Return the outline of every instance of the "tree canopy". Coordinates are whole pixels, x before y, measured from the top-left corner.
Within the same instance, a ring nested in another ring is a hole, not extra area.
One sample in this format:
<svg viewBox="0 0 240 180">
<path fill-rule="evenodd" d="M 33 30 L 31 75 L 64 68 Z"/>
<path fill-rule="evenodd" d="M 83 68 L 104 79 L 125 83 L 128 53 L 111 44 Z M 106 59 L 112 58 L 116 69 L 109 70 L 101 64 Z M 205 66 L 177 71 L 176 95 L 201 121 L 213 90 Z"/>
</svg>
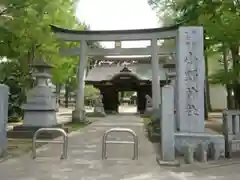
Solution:
<svg viewBox="0 0 240 180">
<path fill-rule="evenodd" d="M 236 96 L 240 93 L 239 81 L 240 75 L 240 65 L 239 51 L 240 37 L 240 26 L 237 24 L 240 20 L 240 0 L 201 0 L 197 1 L 189 0 L 149 0 L 149 3 L 153 9 L 155 9 L 158 13 L 160 21 L 164 24 L 173 24 L 194 25 L 200 25 L 204 27 L 205 37 L 205 58 L 208 71 L 208 65 L 213 57 L 219 57 L 219 61 L 214 61 L 214 63 L 218 63 L 217 66 L 221 67 L 219 70 L 209 76 L 206 74 L 208 76 L 212 83 L 216 83 L 224 85 L 228 88 L 228 92 L 230 93 L 229 84 L 234 92 L 237 103 L 235 103 L 235 107 L 239 107 L 240 103 L 240 97 Z M 215 56 L 215 54 L 219 54 L 219 56 Z"/>
<path fill-rule="evenodd" d="M 38 1 L 32 0 L 2 0 L 0 3 L 0 39 L 1 37 L 0 46 L 0 58 L 6 58 L 8 62 L 1 62 L 1 82 L 10 86 L 10 100 L 11 100 L 10 104 L 14 104 L 19 107 L 25 100 L 25 93 L 32 85 L 32 80 L 29 80 L 29 75 L 31 75 L 31 66 L 37 58 L 42 58 L 54 67 L 52 72 L 53 78 L 53 82 L 56 84 L 66 84 L 64 83 L 76 84 L 76 77 L 77 65 L 81 59 L 77 58 L 60 56 L 59 51 L 59 46 L 67 46 L 80 45 L 77 43 L 68 43 L 57 41 L 49 25 L 54 24 L 62 27 L 79 30 L 82 30 L 88 27 L 84 24 L 79 22 L 75 17 L 76 5 L 77 1 L 67 0 L 53 0 L 49 1 L 45 0 Z M 13 100 L 17 98 L 11 98 L 11 97 L 19 96 L 17 101 Z M 21 86 L 16 87 L 20 82 Z"/>
</svg>

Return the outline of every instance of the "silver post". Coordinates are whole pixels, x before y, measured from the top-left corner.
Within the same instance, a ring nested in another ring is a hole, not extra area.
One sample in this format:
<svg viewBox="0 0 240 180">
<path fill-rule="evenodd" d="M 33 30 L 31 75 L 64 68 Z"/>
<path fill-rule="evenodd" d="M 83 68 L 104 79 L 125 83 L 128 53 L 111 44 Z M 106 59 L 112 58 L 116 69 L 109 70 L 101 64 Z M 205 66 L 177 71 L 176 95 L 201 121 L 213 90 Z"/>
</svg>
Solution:
<svg viewBox="0 0 240 180">
<path fill-rule="evenodd" d="M 106 137 L 107 133 L 104 133 L 102 140 L 102 159 L 106 159 L 107 158 L 106 155 Z"/>
<path fill-rule="evenodd" d="M 67 134 L 63 129 L 59 128 L 41 128 L 36 131 L 33 137 L 32 144 L 32 158 L 35 159 L 36 157 L 36 143 L 45 143 L 58 144 L 62 144 L 62 153 L 60 159 L 67 159 L 68 142 L 68 138 Z M 63 140 L 43 140 L 37 139 L 38 135 L 43 132 L 59 132 L 63 136 Z"/>
<path fill-rule="evenodd" d="M 32 159 L 36 159 L 36 144 L 35 139 L 37 139 L 33 137 L 32 144 Z M 35 132 L 35 134 L 36 134 L 36 133 Z"/>
<path fill-rule="evenodd" d="M 136 134 L 133 130 L 125 128 L 113 128 L 111 129 L 110 129 L 106 131 L 105 132 L 103 136 L 102 143 L 102 159 L 107 159 L 107 155 L 106 148 L 107 144 L 133 144 L 134 148 L 133 146 L 133 158 L 131 159 L 136 160 L 138 159 L 138 139 Z M 107 141 L 107 138 L 110 133 L 112 133 L 113 132 L 125 132 L 131 134 L 133 137 L 133 141 Z"/>
<path fill-rule="evenodd" d="M 62 150 L 63 148 L 62 152 L 61 159 L 67 159 L 67 155 L 68 145 L 68 136 L 63 136 L 63 141 L 66 143 L 63 143 Z"/>
<path fill-rule="evenodd" d="M 136 136 L 134 136 L 134 153 L 133 160 L 137 160 L 138 158 L 138 137 Z"/>
</svg>

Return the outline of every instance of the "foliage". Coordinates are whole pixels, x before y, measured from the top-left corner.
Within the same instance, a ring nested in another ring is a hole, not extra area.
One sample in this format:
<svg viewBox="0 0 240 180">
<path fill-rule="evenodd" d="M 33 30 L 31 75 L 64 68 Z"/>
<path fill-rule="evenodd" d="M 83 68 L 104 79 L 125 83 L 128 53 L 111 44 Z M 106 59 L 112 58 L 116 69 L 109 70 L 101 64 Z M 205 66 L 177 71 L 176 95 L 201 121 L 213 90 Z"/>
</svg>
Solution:
<svg viewBox="0 0 240 180">
<path fill-rule="evenodd" d="M 80 61 L 75 58 L 63 58 L 62 61 L 56 62 L 54 62 L 54 67 L 52 71 L 52 78 L 54 83 L 57 84 L 61 85 L 67 83 L 72 85 L 71 87 L 75 88 L 76 87 L 76 83 L 77 67 L 79 62 Z"/>
<path fill-rule="evenodd" d="M 144 128 L 147 129 L 148 127 L 152 122 L 151 118 L 147 117 L 144 117 L 143 120 Z"/>
<path fill-rule="evenodd" d="M 12 0 L 8 1 L 4 1 L 5 11 L 5 15 L 11 16 L 11 19 L 5 19 L 3 22 L 4 27 L 14 35 L 14 39 L 10 39 L 7 33 L 5 39 L 6 39 L 3 43 L 4 47 L 11 50 L 5 52 L 12 52 L 8 53 L 2 54 L 2 56 L 10 57 L 14 54 L 17 59 L 22 61 L 21 63 L 26 65 L 34 63 L 35 56 L 40 56 L 44 58 L 57 67 L 58 65 L 60 66 L 68 60 L 73 58 L 62 57 L 58 51 L 59 47 L 65 43 L 57 41 L 51 31 L 50 24 L 56 24 L 63 27 L 79 29 L 80 30 L 85 28 L 85 26 L 78 24 L 74 15 L 75 13 L 75 7 L 71 0 L 63 1 L 65 0 L 53 0 L 50 2 L 45 0 L 41 1 L 25 0 Z M 66 45 L 68 46 L 72 46 L 73 42 Z M 60 74 L 64 75 L 67 73 L 62 73 Z"/>
<path fill-rule="evenodd" d="M 240 18 L 239 14 L 240 12 L 239 4 L 234 4 L 234 1 L 228 0 L 214 1 L 216 0 L 202 0 L 198 1 L 186 0 L 149 0 L 150 5 L 159 12 L 162 11 L 159 15 L 161 20 L 165 23 L 169 21 L 165 19 L 170 19 L 172 24 L 179 23 L 177 24 L 194 25 L 203 25 L 204 27 L 206 37 L 208 37 L 206 42 L 210 41 L 210 45 L 216 44 L 220 41 L 226 41 L 229 43 L 239 43 L 240 33 L 239 35 L 240 28 L 237 22 L 239 22 Z"/>
<path fill-rule="evenodd" d="M 76 64 L 80 63 L 76 58 L 68 57 L 64 57 L 59 54 L 59 46 L 65 46 L 69 47 L 75 45 L 80 45 L 77 43 L 66 43 L 57 41 L 54 35 L 51 31 L 50 24 L 55 24 L 59 26 L 80 30 L 85 29 L 86 25 L 77 22 L 75 16 L 75 1 L 69 0 L 54 0 L 50 1 L 44 0 L 40 1 L 28 0 L 2 0 L 0 4 L 0 36 L 1 40 L 0 45 L 1 50 L 0 53 L 0 57 L 5 57 L 13 60 L 1 65 L 1 67 L 5 70 L 1 72 L 2 77 L 1 78 L 2 82 L 10 86 L 10 90 L 11 92 L 9 108 L 10 114 L 14 114 L 21 115 L 20 108 L 19 108 L 25 99 L 25 93 L 31 85 L 31 79 L 27 76 L 31 74 L 31 69 L 29 65 L 34 64 L 35 59 L 39 57 L 45 59 L 50 64 L 54 65 L 53 74 L 53 80 L 55 84 L 66 84 L 64 83 L 76 84 Z"/>
<path fill-rule="evenodd" d="M 95 86 L 90 85 L 86 85 L 85 88 L 85 98 L 88 99 L 94 100 L 99 97 L 100 91 L 97 89 L 93 87 Z"/>
<path fill-rule="evenodd" d="M 240 26 L 237 24 L 240 20 L 240 2 L 235 0 L 201 0 L 197 1 L 189 0 L 149 0 L 149 4 L 157 11 L 160 17 L 160 20 L 168 19 L 172 19 L 171 23 L 175 24 L 194 25 L 201 25 L 204 27 L 205 35 L 205 47 L 206 73 L 208 69 L 208 61 L 211 60 L 211 56 L 216 53 L 223 54 L 222 59 L 226 58 L 225 51 L 231 52 L 231 57 L 229 58 L 231 62 L 227 62 L 228 65 L 221 64 L 223 69 L 218 70 L 213 74 L 210 75 L 209 79 L 211 83 L 219 83 L 228 86 L 226 87 L 232 87 L 235 92 L 235 95 L 240 93 L 237 90 L 239 85 L 240 65 L 239 49 L 240 37 Z M 234 97 L 239 99 L 239 105 L 240 103 L 240 97 Z M 231 65 L 229 68 L 229 64 Z M 231 86 L 228 84 L 232 84 Z"/>
<path fill-rule="evenodd" d="M 130 97 L 134 95 L 135 92 L 133 91 L 128 91 L 124 92 L 124 94 L 125 97 Z"/>
<path fill-rule="evenodd" d="M 71 132 L 72 131 L 76 131 L 80 129 L 81 128 L 83 128 L 87 126 L 87 124 L 85 123 L 77 122 L 79 123 L 74 122 L 76 123 L 72 122 L 70 122 L 64 125 L 66 127 L 70 127 Z"/>
<path fill-rule="evenodd" d="M 7 62 L 3 62 L 0 64 L 1 74 L 0 79 L 1 83 L 5 84 L 10 87 L 9 102 L 9 111 L 8 113 L 9 117 L 9 121 L 16 121 L 20 119 L 23 115 L 21 108 L 21 106 L 25 101 L 25 94 L 28 88 L 29 87 L 30 87 L 33 80 L 30 72 L 25 71 L 21 68 L 21 64 L 17 61 L 9 61 Z"/>
</svg>

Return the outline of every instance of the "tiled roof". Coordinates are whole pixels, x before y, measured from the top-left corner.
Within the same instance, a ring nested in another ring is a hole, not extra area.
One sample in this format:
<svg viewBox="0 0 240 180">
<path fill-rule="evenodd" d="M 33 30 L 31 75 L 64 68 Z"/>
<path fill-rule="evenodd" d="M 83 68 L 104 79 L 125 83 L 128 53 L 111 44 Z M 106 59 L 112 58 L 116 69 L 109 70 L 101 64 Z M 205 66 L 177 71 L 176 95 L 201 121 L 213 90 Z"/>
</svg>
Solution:
<svg viewBox="0 0 240 180">
<path fill-rule="evenodd" d="M 98 67 L 95 67 L 89 71 L 87 77 L 86 76 L 86 81 L 96 81 L 111 80 L 112 77 L 117 74 L 121 73 L 120 71 L 125 67 L 123 66 L 102 66 Z M 133 74 L 137 75 L 139 79 L 146 80 L 150 80 L 152 79 L 152 75 L 151 64 L 138 64 L 129 66 L 128 65 L 128 69 L 132 71 Z M 160 75 L 160 80 L 165 80 L 166 78 L 165 74 L 166 70 L 161 67 L 160 68 L 160 72 L 159 77 Z"/>
</svg>

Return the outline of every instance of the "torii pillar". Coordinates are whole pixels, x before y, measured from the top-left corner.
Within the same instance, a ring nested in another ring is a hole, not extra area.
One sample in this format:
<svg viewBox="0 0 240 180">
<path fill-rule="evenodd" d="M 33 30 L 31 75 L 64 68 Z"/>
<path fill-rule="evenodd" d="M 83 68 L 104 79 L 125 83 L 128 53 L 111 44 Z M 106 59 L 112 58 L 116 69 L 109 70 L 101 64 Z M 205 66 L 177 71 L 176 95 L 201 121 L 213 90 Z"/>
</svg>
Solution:
<svg viewBox="0 0 240 180">
<path fill-rule="evenodd" d="M 72 113 L 72 121 L 75 122 L 85 122 L 86 120 L 84 104 L 84 94 L 85 84 L 86 70 L 87 60 L 88 62 L 87 53 L 87 44 L 85 40 L 81 40 L 80 49 L 80 62 L 79 64 L 77 77 L 78 81 L 78 89 L 76 95 L 76 103 L 75 108 Z"/>
<path fill-rule="evenodd" d="M 151 61 L 152 69 L 152 96 L 153 110 L 156 110 L 160 108 L 161 101 L 160 80 L 159 76 L 160 72 L 159 69 L 158 52 L 157 39 L 152 39 L 151 41 L 152 57 Z"/>
</svg>

